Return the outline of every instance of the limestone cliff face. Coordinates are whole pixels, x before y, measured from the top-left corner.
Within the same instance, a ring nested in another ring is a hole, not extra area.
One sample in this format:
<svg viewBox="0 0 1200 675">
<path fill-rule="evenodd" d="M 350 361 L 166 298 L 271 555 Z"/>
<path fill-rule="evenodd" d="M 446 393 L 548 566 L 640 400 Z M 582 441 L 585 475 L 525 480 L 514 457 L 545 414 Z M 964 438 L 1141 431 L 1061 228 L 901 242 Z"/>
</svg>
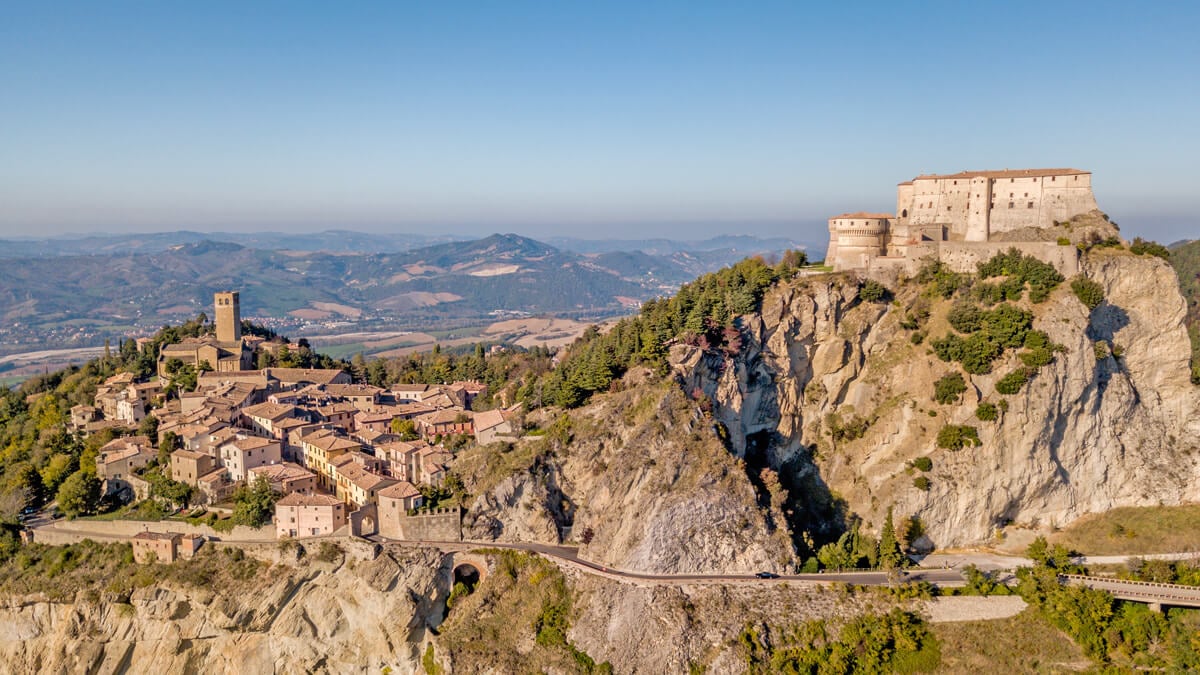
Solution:
<svg viewBox="0 0 1200 675">
<path fill-rule="evenodd" d="M 938 405 L 932 398 L 934 381 L 956 367 L 936 359 L 926 344 L 913 344 L 899 322 L 919 291 L 911 285 L 899 287 L 895 304 L 860 302 L 854 278 L 830 275 L 798 279 L 769 292 L 758 315 L 744 317 L 745 348 L 732 360 L 680 346 L 672 353 L 685 390 L 699 388 L 716 401 L 716 416 L 729 430 L 735 454 L 763 451 L 770 466 L 810 475 L 810 485 L 824 485 L 877 530 L 888 505 L 895 505 L 897 516 L 920 515 L 932 543 L 944 548 L 987 541 L 999 526 L 1010 522 L 1039 528 L 1061 526 L 1085 514 L 1121 506 L 1177 503 L 1200 498 L 1200 391 L 1189 383 L 1185 307 L 1173 270 L 1160 259 L 1101 250 L 1084 257 L 1082 273 L 1104 286 L 1107 300 L 1090 313 L 1064 283 L 1043 304 L 1020 303 L 1035 313 L 1034 325 L 1066 348 L 1016 395 L 1002 397 L 995 392 L 996 380 L 1021 364 L 1013 352 L 1006 353 L 989 375 L 968 376 L 968 391 L 957 405 Z M 983 446 L 954 451 L 936 448 L 936 432 L 947 423 L 977 426 Z M 835 442 L 830 434 L 830 413 L 873 420 L 862 438 Z M 907 463 L 920 455 L 933 459 L 928 492 L 916 488 Z M 998 403 L 1005 398 L 1009 406 L 996 422 L 981 422 L 973 415 L 980 400 Z M 931 339 L 947 333 L 947 302 L 935 303 L 927 329 Z M 1096 341 L 1124 348 L 1122 357 L 1097 356 Z"/>
<path fill-rule="evenodd" d="M 228 589 L 157 585 L 135 591 L 127 604 L 78 598 L 72 603 L 49 602 L 35 597 L 8 597 L 0 600 L 0 671 L 31 673 L 220 673 L 378 672 L 387 665 L 396 673 L 420 672 L 418 649 L 428 620 L 438 621 L 441 612 L 433 598 L 446 595 L 438 570 L 441 558 L 435 551 L 389 554 L 372 561 L 296 568 L 275 566 L 238 593 Z"/>
<path fill-rule="evenodd" d="M 479 494 L 464 520 L 468 538 L 559 543 L 559 534 L 571 533 L 570 542 L 581 544 L 581 557 L 628 570 L 675 573 L 731 571 L 785 570 L 795 557 L 778 506 L 759 500 L 742 464 L 724 448 L 714 432 L 714 422 L 672 382 L 644 385 L 634 373 L 628 391 L 596 397 L 591 404 L 570 414 L 571 442 L 565 443 L 547 438 L 533 451 L 527 444 L 509 452 L 515 455 L 532 452 L 537 455 L 492 488 L 484 479 L 509 460 L 489 449 L 478 449 L 478 464 L 459 460 L 469 492 Z"/>
</svg>

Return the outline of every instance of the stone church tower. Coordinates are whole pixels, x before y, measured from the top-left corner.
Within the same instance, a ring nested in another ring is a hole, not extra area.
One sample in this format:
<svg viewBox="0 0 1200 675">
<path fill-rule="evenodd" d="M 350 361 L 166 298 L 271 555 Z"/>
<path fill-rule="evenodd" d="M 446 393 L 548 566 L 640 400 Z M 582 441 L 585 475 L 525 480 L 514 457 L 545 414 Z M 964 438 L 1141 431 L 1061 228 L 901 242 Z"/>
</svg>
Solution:
<svg viewBox="0 0 1200 675">
<path fill-rule="evenodd" d="M 240 343 L 242 338 L 239 296 L 238 291 L 229 291 L 214 293 L 216 338 L 219 343 Z"/>
</svg>

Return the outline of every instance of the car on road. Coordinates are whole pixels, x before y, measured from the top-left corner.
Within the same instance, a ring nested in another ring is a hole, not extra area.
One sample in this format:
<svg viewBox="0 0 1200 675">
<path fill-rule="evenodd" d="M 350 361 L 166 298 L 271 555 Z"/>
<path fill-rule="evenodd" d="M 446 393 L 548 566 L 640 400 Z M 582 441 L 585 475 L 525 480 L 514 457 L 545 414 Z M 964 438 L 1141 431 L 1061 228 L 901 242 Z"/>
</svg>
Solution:
<svg viewBox="0 0 1200 675">
<path fill-rule="evenodd" d="M 31 515 L 37 512 L 37 508 L 31 506 L 27 506 L 21 510 L 20 514 L 26 516 Z"/>
<path fill-rule="evenodd" d="M 756 573 L 756 577 L 760 579 L 778 579 L 780 575 L 770 572 L 763 571 Z"/>
</svg>

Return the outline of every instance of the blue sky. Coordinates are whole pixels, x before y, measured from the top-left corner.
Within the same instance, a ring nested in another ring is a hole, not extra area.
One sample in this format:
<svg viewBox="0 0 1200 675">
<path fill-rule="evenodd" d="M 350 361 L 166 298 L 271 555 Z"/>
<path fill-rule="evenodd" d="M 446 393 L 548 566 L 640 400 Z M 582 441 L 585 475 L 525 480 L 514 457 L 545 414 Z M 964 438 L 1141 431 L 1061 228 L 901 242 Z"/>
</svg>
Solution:
<svg viewBox="0 0 1200 675">
<path fill-rule="evenodd" d="M 0 236 L 99 231 L 350 229 L 484 234 L 502 229 L 534 236 L 704 236 L 726 232 L 818 238 L 822 219 L 845 210 L 894 208 L 894 185 L 921 172 L 1065 165 L 1092 170 L 1098 203 L 1130 232 L 1168 240 L 1200 235 L 1192 161 L 1200 152 L 1199 3 L 1043 3 L 559 2 L 318 3 L 286 2 L 6 2 L 0 15 Z"/>
</svg>

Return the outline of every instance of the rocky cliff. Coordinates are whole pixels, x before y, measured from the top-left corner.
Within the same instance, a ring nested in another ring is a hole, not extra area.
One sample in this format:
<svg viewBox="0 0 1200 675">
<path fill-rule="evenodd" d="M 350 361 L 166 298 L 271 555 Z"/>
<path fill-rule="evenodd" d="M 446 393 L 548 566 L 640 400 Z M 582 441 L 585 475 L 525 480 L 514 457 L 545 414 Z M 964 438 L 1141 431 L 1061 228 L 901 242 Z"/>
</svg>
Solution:
<svg viewBox="0 0 1200 675">
<path fill-rule="evenodd" d="M 442 610 L 435 600 L 447 593 L 438 571 L 441 559 L 437 551 L 395 551 L 371 561 L 331 561 L 265 567 L 257 574 L 234 585 L 208 586 L 155 581 L 118 600 L 96 590 L 101 583 L 80 590 L 73 601 L 53 601 L 37 594 L 0 597 L 0 671 L 30 673 L 217 673 L 379 672 L 386 666 L 396 673 L 420 672 L 419 645 L 426 635 L 426 626 L 439 621 Z"/>
<path fill-rule="evenodd" d="M 560 535 L 582 545 L 580 556 L 627 570 L 673 573 L 784 570 L 795 559 L 779 503 L 758 496 L 742 462 L 729 453 L 718 438 L 711 415 L 683 393 L 675 382 L 649 382 L 647 373 L 638 370 L 625 378 L 627 390 L 595 398 L 590 405 L 563 415 L 542 439 L 512 448 L 492 446 L 470 450 L 456 461 L 456 469 L 464 478 L 468 492 L 476 496 L 464 520 L 467 538 L 559 543 Z"/>
<path fill-rule="evenodd" d="M 1027 293 L 1018 304 L 1034 313 L 1033 327 L 1064 348 L 1015 395 L 1001 396 L 995 388 L 1001 376 L 1020 366 L 1016 352 L 1006 352 L 988 375 L 966 375 L 967 390 L 956 403 L 942 406 L 933 400 L 934 382 L 959 368 L 934 356 L 927 343 L 902 326 L 917 304 L 926 303 L 930 316 L 920 332 L 930 338 L 949 332 L 946 316 L 952 301 L 934 297 L 913 280 L 896 286 L 894 302 L 868 302 L 859 298 L 860 279 L 842 275 L 805 276 L 776 286 L 763 300 L 761 313 L 741 318 L 744 346 L 735 358 L 678 345 L 671 354 L 685 391 L 699 390 L 715 401 L 715 416 L 728 430 L 733 453 L 773 469 L 791 489 L 799 527 L 820 531 L 822 519 L 843 511 L 859 514 L 877 530 L 889 505 L 900 515 L 919 515 L 931 544 L 941 547 L 979 544 L 1008 523 L 1040 528 L 1063 525 L 1083 515 L 1125 505 L 1170 504 L 1199 498 L 1200 391 L 1189 382 L 1185 305 L 1174 273 L 1162 259 L 1109 249 L 1097 249 L 1083 257 L 1083 275 L 1101 285 L 1106 300 L 1090 312 L 1063 282 L 1043 303 L 1031 303 Z M 957 450 L 937 448 L 936 435 L 945 424 L 976 426 L 981 445 Z M 927 492 L 915 484 L 912 464 L 920 456 L 932 460 Z M 975 417 L 980 402 L 999 404 L 998 420 L 984 422 Z M 836 433 L 849 419 L 862 424 L 854 433 Z"/>
</svg>

